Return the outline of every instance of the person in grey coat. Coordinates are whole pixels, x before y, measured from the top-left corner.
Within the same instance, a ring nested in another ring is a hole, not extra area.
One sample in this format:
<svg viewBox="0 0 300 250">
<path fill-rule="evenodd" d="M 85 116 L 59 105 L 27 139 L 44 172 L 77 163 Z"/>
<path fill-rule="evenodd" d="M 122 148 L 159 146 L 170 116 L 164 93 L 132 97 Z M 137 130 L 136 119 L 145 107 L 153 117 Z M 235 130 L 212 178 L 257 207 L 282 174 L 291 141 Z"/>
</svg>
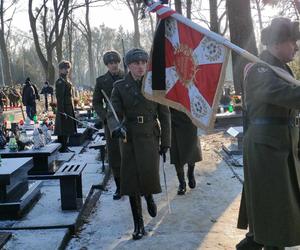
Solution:
<svg viewBox="0 0 300 250">
<path fill-rule="evenodd" d="M 170 109 L 171 113 L 171 126 L 172 128 L 171 139 L 170 158 L 171 164 L 174 164 L 179 182 L 179 185 L 177 193 L 179 195 L 184 195 L 186 191 L 186 184 L 184 172 L 184 165 L 187 164 L 188 166 L 187 176 L 188 178 L 188 184 L 191 189 L 194 189 L 196 185 L 196 181 L 194 175 L 195 163 L 201 161 L 202 159 L 200 140 L 197 134 L 197 128 L 192 122 L 188 116 L 182 112 L 178 111 L 174 109 Z"/>
<path fill-rule="evenodd" d="M 109 99 L 110 98 L 113 87 L 114 82 L 123 78 L 125 73 L 119 69 L 121 59 L 119 53 L 115 51 L 107 51 L 103 57 L 104 64 L 107 66 L 108 70 L 105 74 L 100 76 L 96 79 L 96 83 L 93 95 L 93 106 L 97 114 L 101 119 L 104 125 L 105 133 L 105 138 L 107 142 L 108 158 L 109 166 L 112 170 L 116 186 L 116 190 L 113 196 L 113 200 L 117 200 L 121 199 L 120 188 L 120 172 L 121 158 L 119 140 L 118 138 L 111 138 L 111 134 L 107 125 L 107 110 L 108 104 L 102 92 L 103 90 Z"/>
<path fill-rule="evenodd" d="M 111 97 L 111 101 L 121 124 L 114 118 L 112 110 L 108 111 L 108 124 L 113 137 L 122 138 L 121 149 L 121 195 L 128 195 L 131 207 L 133 217 L 134 225 L 133 239 L 140 239 L 145 234 L 141 202 L 141 196 L 145 197 L 150 216 L 155 217 L 157 213 L 157 208 L 152 195 L 161 192 L 160 179 L 159 172 L 160 154 L 165 154 L 170 146 L 170 113 L 168 107 L 159 104 L 146 99 L 142 94 L 141 90 L 143 77 L 146 72 L 146 67 L 148 58 L 148 54 L 142 49 L 133 49 L 128 51 L 125 57 L 125 61 L 130 71 L 125 77 L 125 79 L 117 81 L 114 85 Z"/>
<path fill-rule="evenodd" d="M 300 39 L 299 22 L 292 22 L 286 18 L 280 17 L 272 20 L 271 24 L 261 31 L 261 41 L 267 47 L 260 55 L 261 60 L 269 64 L 257 63 L 247 66 L 245 72 L 244 90 L 245 94 L 244 103 L 247 116 L 247 126 L 244 131 L 243 150 L 244 172 L 244 199 L 241 199 L 240 220 L 243 213 L 247 213 L 242 217 L 247 217 L 243 224 L 239 223 L 239 229 L 249 229 L 245 239 L 236 245 L 236 250 L 282 250 L 286 247 L 300 245 L 300 185 L 299 132 L 300 84 L 293 82 L 293 73 L 287 63 L 292 61 L 298 49 L 296 41 Z M 271 65 L 292 80 L 289 81 L 283 79 L 274 72 Z"/>
<path fill-rule="evenodd" d="M 71 67 L 71 63 L 68 61 L 63 61 L 59 63 L 59 78 L 56 82 L 55 87 L 57 103 L 57 110 L 55 122 L 55 127 L 54 134 L 58 136 L 58 140 L 62 145 L 59 151 L 62 153 L 74 152 L 67 147 L 68 140 L 70 136 L 75 134 L 77 130 L 76 123 L 71 117 L 75 117 L 74 110 L 73 97 L 72 99 L 73 91 L 73 85 L 69 79 L 69 74 Z"/>
</svg>

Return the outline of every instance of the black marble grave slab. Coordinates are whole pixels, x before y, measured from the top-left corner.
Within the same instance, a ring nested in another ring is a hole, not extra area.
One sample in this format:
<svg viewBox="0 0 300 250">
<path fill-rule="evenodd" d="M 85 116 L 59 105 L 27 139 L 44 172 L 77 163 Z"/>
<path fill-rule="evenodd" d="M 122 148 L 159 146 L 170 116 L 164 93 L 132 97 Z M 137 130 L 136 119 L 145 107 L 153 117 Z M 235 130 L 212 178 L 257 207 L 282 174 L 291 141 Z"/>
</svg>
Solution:
<svg viewBox="0 0 300 250">
<path fill-rule="evenodd" d="M 53 163 L 57 156 L 58 151 L 62 144 L 58 143 L 50 143 L 52 144 L 48 144 L 43 147 L 39 149 L 26 149 L 21 151 L 11 152 L 8 148 L 0 150 L 0 154 L 2 158 L 12 158 L 29 157 L 33 157 L 33 167 L 29 172 L 29 174 L 50 174 L 54 172 L 53 165 Z"/>
<path fill-rule="evenodd" d="M 0 219 L 18 218 L 25 213 L 26 210 L 31 207 L 38 198 L 40 194 L 40 190 L 41 182 L 39 181 L 33 182 L 29 185 L 28 178 L 28 172 L 33 166 L 33 160 L 32 157 L 28 158 L 2 159 L 0 169 Z"/>
<path fill-rule="evenodd" d="M 2 159 L 0 169 L 0 202 L 5 202 L 14 201 L 20 199 L 28 190 L 28 182 L 27 177 L 28 177 L 27 173 L 33 166 L 33 158 L 17 158 L 15 159 Z"/>
</svg>

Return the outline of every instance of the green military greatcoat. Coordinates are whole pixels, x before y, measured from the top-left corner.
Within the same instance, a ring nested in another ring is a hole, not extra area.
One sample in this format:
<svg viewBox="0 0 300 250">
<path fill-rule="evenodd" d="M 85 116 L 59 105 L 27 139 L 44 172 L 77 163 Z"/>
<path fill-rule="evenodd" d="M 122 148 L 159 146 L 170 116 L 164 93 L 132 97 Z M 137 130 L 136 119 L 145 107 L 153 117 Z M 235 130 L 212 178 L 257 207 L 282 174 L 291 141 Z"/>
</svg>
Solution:
<svg viewBox="0 0 300 250">
<path fill-rule="evenodd" d="M 124 79 L 115 83 L 111 98 L 112 103 L 116 111 L 127 131 L 127 142 L 121 142 L 121 149 L 122 156 L 121 167 L 121 193 L 124 195 L 138 195 L 153 194 L 161 192 L 159 173 L 159 164 L 160 160 L 159 151 L 159 144 L 166 147 L 170 147 L 170 116 L 169 109 L 165 106 L 159 104 L 148 100 L 141 94 L 141 81 L 135 81 L 129 72 Z M 112 132 L 119 125 L 114 118 L 111 112 L 109 112 L 108 119 L 109 126 Z"/>
<path fill-rule="evenodd" d="M 253 231 L 255 241 L 262 244 L 272 246 L 287 246 L 300 245 L 300 163 L 298 155 L 299 129 L 299 124 L 295 118 L 300 108 L 300 86 L 287 82 L 279 77 L 267 66 L 263 64 L 255 64 L 250 68 L 245 81 L 245 103 L 247 112 L 248 126 L 244 139 L 244 172 L 245 180 L 244 184 L 247 212 L 249 221 L 250 231 Z M 261 56 L 263 60 L 292 74 L 288 66 L 282 63 L 267 51 L 264 51 Z"/>
<path fill-rule="evenodd" d="M 69 118 L 66 118 L 62 115 L 59 113 L 65 113 L 70 116 L 75 117 L 74 110 L 72 94 L 73 96 L 73 86 L 71 82 L 66 79 L 62 77 L 60 77 L 56 82 L 55 87 L 57 103 L 57 110 L 55 122 L 55 127 L 54 134 L 60 136 L 70 136 L 76 133 L 76 122 L 72 119 L 68 117 Z"/>
<path fill-rule="evenodd" d="M 101 91 L 102 89 L 105 93 L 110 98 L 113 87 L 113 83 L 117 80 L 124 78 L 124 74 L 121 70 L 117 75 L 112 76 L 112 74 L 108 71 L 107 73 L 101 76 L 96 79 L 96 83 L 93 95 L 93 106 L 97 114 L 101 119 L 104 123 L 106 142 L 107 140 L 108 155 L 109 165 L 112 169 L 114 177 L 120 177 L 120 171 L 121 157 L 120 152 L 119 139 L 113 139 L 110 134 L 109 129 L 106 123 L 107 117 L 107 108 L 108 104 Z M 104 106 L 104 102 L 106 105 Z"/>
<path fill-rule="evenodd" d="M 189 117 L 182 112 L 170 108 L 171 114 L 171 124 L 172 130 L 170 154 L 170 160 L 171 164 L 176 164 L 174 165 L 182 166 L 187 163 L 191 164 L 202 160 L 202 157 L 200 141 L 197 135 L 197 128 L 191 121 Z"/>
</svg>

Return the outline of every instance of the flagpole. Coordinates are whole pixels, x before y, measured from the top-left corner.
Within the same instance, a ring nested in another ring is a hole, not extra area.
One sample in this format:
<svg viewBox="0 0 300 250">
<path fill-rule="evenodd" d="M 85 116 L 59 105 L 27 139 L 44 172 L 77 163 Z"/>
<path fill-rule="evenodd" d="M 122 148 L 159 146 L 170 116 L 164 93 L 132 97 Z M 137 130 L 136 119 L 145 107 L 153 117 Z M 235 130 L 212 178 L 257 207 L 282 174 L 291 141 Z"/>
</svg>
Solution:
<svg viewBox="0 0 300 250">
<path fill-rule="evenodd" d="M 285 71 L 277 67 L 270 65 L 247 51 L 232 43 L 224 37 L 197 24 L 177 13 L 169 7 L 163 5 L 159 2 L 149 1 L 147 4 L 149 11 L 153 12 L 157 12 L 157 14 L 163 14 L 169 12 L 173 12 L 169 16 L 173 17 L 173 18 L 182 23 L 199 32 L 221 44 L 231 49 L 240 55 L 252 62 L 257 63 L 261 63 L 266 65 L 272 69 L 278 76 L 287 81 L 295 84 L 300 85 L 300 81 L 295 79 L 289 74 Z"/>
</svg>

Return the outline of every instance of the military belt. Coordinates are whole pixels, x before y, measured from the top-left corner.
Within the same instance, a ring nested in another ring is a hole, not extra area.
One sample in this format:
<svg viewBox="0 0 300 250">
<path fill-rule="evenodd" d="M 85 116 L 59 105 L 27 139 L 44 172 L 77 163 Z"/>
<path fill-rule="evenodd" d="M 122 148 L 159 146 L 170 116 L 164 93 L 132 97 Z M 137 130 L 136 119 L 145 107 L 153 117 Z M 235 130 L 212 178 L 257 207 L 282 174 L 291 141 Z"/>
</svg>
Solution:
<svg viewBox="0 0 300 250">
<path fill-rule="evenodd" d="M 141 124 L 152 121 L 156 120 L 157 116 L 149 115 L 140 115 L 136 116 L 126 116 L 126 119 L 124 119 L 128 122 L 134 122 L 140 124 Z"/>
<path fill-rule="evenodd" d="M 289 117 L 258 117 L 260 118 L 256 118 L 248 120 L 248 124 L 251 125 L 275 125 L 284 126 L 295 127 L 299 127 L 300 125 L 300 118 L 298 117 L 293 117 L 295 118 Z"/>
</svg>

